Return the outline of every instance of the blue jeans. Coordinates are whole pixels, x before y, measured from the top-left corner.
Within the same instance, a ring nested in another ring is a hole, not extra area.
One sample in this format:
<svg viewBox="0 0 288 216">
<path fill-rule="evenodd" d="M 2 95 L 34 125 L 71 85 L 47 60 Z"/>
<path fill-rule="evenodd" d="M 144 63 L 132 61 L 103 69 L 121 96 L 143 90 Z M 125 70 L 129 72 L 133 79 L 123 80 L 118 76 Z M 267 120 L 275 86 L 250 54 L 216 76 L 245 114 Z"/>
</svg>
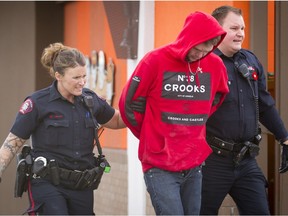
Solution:
<svg viewBox="0 0 288 216">
<path fill-rule="evenodd" d="M 144 178 L 146 185 L 148 193 L 149 192 L 152 204 L 157 215 L 199 215 L 200 211 L 201 201 L 201 197 L 202 175 L 201 166 L 194 168 L 189 170 L 185 172 L 173 172 L 162 170 L 157 168 L 153 168 L 144 173 Z"/>
</svg>

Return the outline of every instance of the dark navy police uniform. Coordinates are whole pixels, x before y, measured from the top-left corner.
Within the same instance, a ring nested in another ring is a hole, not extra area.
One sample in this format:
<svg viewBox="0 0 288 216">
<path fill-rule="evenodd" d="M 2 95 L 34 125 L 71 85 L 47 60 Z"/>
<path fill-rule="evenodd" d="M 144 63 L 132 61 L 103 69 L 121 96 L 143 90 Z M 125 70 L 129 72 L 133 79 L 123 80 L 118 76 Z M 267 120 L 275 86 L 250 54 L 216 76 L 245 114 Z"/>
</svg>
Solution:
<svg viewBox="0 0 288 216">
<path fill-rule="evenodd" d="M 20 138 L 27 139 L 31 136 L 33 149 L 32 150 L 32 155 L 34 159 L 41 156 L 48 160 L 55 159 L 59 167 L 71 170 L 77 170 L 81 171 L 95 167 L 95 159 L 93 151 L 93 143 L 95 128 L 89 111 L 84 104 L 82 96 L 75 96 L 74 105 L 61 96 L 56 87 L 57 80 L 51 86 L 38 91 L 27 97 L 20 110 L 12 127 L 11 132 Z M 29 211 L 45 214 L 59 214 L 63 215 L 72 214 L 88 214 L 93 215 L 93 190 L 89 189 L 79 190 L 67 189 L 61 185 L 55 186 L 48 179 L 37 178 L 31 178 L 31 187 L 28 192 L 31 205 Z M 99 124 L 103 124 L 109 121 L 116 111 L 93 92 L 84 88 L 83 95 L 92 95 L 94 104 L 93 114 Z"/>
<path fill-rule="evenodd" d="M 267 182 L 261 170 L 258 166 L 254 155 L 250 155 L 248 150 L 239 165 L 233 161 L 242 148 L 245 141 L 253 141 L 258 132 L 258 116 L 261 123 L 274 134 L 277 140 L 287 139 L 288 134 L 280 117 L 274 106 L 274 101 L 270 94 L 266 91 L 266 83 L 265 74 L 262 65 L 254 54 L 247 50 L 242 49 L 231 58 L 227 57 L 218 49 L 214 52 L 221 57 L 227 69 L 229 86 L 229 92 L 220 108 L 210 117 L 207 123 L 207 140 L 213 151 L 206 161 L 206 165 L 202 168 L 203 174 L 202 203 L 201 214 L 216 215 L 226 195 L 229 193 L 236 203 L 240 214 L 249 214 L 247 215 L 261 214 L 265 215 L 269 214 L 269 207 L 266 194 Z M 250 82 L 239 73 L 239 66 L 244 63 L 247 65 L 249 72 L 248 78 Z M 254 99 L 258 94 L 258 101 Z"/>
</svg>

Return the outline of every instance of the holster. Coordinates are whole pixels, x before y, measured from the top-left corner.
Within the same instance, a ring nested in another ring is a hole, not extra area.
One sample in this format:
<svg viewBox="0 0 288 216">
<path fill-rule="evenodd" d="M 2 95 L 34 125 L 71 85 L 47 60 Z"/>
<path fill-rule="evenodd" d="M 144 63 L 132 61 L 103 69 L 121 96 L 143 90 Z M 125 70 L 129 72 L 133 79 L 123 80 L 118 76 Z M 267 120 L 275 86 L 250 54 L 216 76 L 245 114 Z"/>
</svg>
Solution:
<svg viewBox="0 0 288 216">
<path fill-rule="evenodd" d="M 32 158 L 30 154 L 31 147 L 28 145 L 24 145 L 20 154 L 19 152 L 17 155 L 17 160 L 16 177 L 14 191 L 14 196 L 15 198 L 20 197 L 22 197 L 23 193 L 27 191 L 27 189 L 29 177 L 31 173 L 31 169 L 33 162 Z"/>
<path fill-rule="evenodd" d="M 235 165 L 238 166 L 243 159 L 245 155 L 247 152 L 248 151 L 249 151 L 249 155 L 252 157 L 256 157 L 259 153 L 260 148 L 259 147 L 259 146 L 249 141 L 245 141 L 247 142 L 244 142 L 244 146 L 243 147 L 240 151 L 234 158 Z"/>
</svg>

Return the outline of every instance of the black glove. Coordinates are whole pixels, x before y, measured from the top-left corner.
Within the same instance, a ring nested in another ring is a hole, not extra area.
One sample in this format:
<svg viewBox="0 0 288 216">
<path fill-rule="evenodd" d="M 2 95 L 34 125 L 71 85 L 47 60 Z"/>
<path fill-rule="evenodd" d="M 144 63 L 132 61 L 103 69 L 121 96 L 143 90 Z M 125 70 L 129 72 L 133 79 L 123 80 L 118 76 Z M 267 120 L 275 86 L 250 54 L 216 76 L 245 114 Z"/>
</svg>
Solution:
<svg viewBox="0 0 288 216">
<path fill-rule="evenodd" d="M 138 97 L 136 100 L 132 101 L 130 107 L 131 105 L 132 110 L 140 113 L 144 113 L 145 112 L 146 104 L 146 98 L 144 97 Z"/>
<path fill-rule="evenodd" d="M 282 144 L 281 143 L 282 148 L 281 157 L 281 167 L 279 169 L 279 173 L 285 173 L 288 169 L 288 145 Z"/>
</svg>

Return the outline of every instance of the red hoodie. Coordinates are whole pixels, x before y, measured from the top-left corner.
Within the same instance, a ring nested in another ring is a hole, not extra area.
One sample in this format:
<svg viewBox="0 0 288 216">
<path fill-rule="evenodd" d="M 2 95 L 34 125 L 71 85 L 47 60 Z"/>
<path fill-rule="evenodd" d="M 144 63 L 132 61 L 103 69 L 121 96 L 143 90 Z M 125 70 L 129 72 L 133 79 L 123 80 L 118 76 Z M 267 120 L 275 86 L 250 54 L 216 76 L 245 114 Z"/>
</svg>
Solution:
<svg viewBox="0 0 288 216">
<path fill-rule="evenodd" d="M 209 116 L 219 107 L 228 91 L 226 69 L 221 59 L 212 52 L 219 44 L 213 48 L 210 53 L 199 61 L 190 63 L 190 70 L 185 59 L 190 49 L 201 43 L 217 36 L 221 36 L 221 43 L 226 33 L 212 16 L 200 12 L 196 12 L 191 14 L 187 17 L 183 28 L 175 42 L 154 50 L 145 55 L 139 63 L 131 77 L 124 88 L 119 103 L 119 107 L 123 120 L 131 131 L 139 140 L 139 156 L 144 172 L 153 167 L 171 171 L 177 171 L 186 170 L 201 165 L 212 151 L 206 141 L 206 122 Z M 146 98 L 146 104 L 145 113 L 141 113 L 133 111 L 131 105 L 132 101 L 139 99 L 140 96 Z M 221 95 L 216 105 L 212 105 L 216 94 Z M 196 75 L 192 75 L 197 71 Z"/>
</svg>

